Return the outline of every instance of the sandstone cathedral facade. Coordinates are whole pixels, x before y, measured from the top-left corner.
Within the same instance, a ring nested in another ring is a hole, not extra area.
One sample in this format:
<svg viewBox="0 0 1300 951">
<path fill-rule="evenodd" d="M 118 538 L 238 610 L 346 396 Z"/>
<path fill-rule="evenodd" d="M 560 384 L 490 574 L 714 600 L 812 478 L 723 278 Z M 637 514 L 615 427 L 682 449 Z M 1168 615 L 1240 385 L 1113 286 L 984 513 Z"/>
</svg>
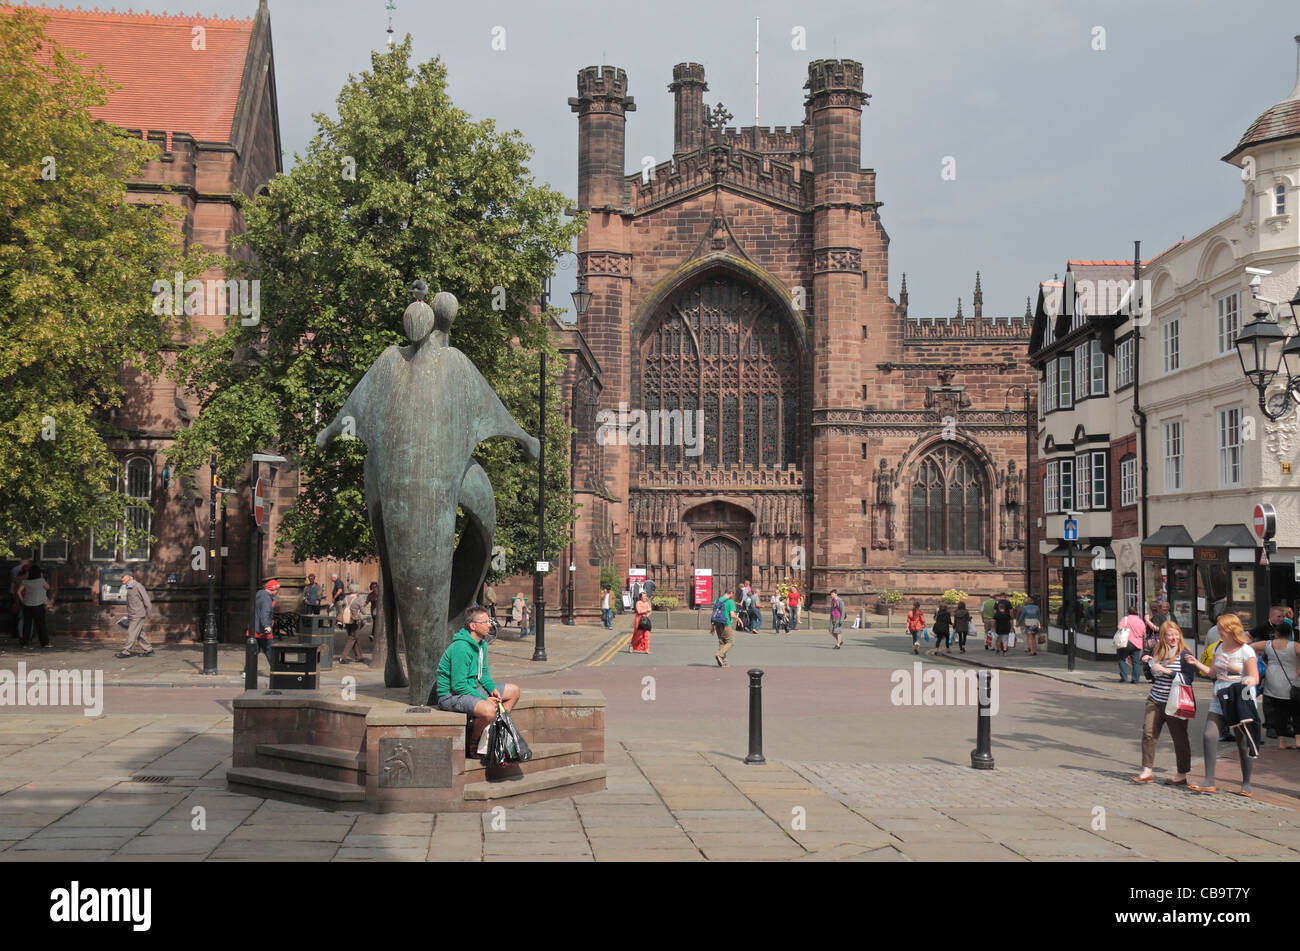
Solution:
<svg viewBox="0 0 1300 951">
<path fill-rule="evenodd" d="M 860 62 L 821 59 L 809 64 L 804 122 L 796 126 L 729 128 L 723 107 L 707 108 L 704 69 L 693 62 L 675 65 L 669 90 L 675 99 L 672 160 L 626 175 L 625 123 L 635 107 L 625 70 L 607 66 L 582 69 L 570 105 L 578 121 L 578 204 L 590 217 L 577 253 L 593 302 L 576 325 L 559 325 L 556 335 L 568 362 L 563 384 L 574 427 L 574 491 L 579 507 L 574 544 L 558 565 L 557 579 L 574 578 L 578 614 L 590 614 L 599 601 L 597 565 L 645 569 L 658 591 L 690 603 L 693 570 L 712 568 L 715 591 L 750 579 L 765 596 L 782 580 L 795 580 L 820 605 L 834 588 L 855 607 L 888 587 L 923 596 L 957 586 L 973 594 L 1023 589 L 1026 528 L 1030 486 L 1025 483 L 1026 426 L 1024 393 L 1038 382 L 1026 360 L 1030 317 L 985 318 L 978 275 L 970 316 L 909 317 L 905 276 L 897 301 L 889 296 L 888 236 L 880 218 L 874 170 L 860 167 L 864 93 Z M 647 435 L 607 421 L 622 408 L 700 423 Z"/>
</svg>

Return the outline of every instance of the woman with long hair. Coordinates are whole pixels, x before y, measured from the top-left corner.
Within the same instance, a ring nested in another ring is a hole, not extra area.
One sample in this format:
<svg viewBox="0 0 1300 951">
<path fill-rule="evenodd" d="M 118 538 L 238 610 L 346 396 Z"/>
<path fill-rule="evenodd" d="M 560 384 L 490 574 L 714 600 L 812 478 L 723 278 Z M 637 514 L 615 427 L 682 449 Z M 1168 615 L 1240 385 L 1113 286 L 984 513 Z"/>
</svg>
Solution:
<svg viewBox="0 0 1300 951">
<path fill-rule="evenodd" d="M 1198 792 L 1216 792 L 1215 777 L 1216 756 L 1220 737 L 1229 729 L 1217 693 L 1236 683 L 1257 686 L 1259 682 L 1258 664 L 1256 655 L 1250 644 L 1251 639 L 1236 614 L 1228 613 L 1218 617 L 1217 625 L 1222 639 L 1213 652 L 1211 667 L 1215 678 L 1214 690 L 1204 734 L 1205 776 L 1203 785 L 1189 784 L 1188 788 Z M 1252 797 L 1251 778 L 1254 762 L 1248 747 L 1248 739 L 1244 727 L 1236 730 L 1242 780 L 1239 795 Z"/>
<path fill-rule="evenodd" d="M 921 610 L 919 601 L 914 601 L 912 608 L 907 615 L 907 630 L 912 640 L 914 654 L 919 654 L 919 644 L 918 639 L 925 626 L 924 614 Z"/>
<path fill-rule="evenodd" d="M 1300 719 L 1300 705 L 1291 699 L 1293 685 L 1300 682 L 1300 675 L 1297 670 L 1300 653 L 1300 644 L 1294 640 L 1290 625 L 1284 617 L 1284 622 L 1274 627 L 1274 639 L 1264 642 L 1260 650 L 1267 662 L 1264 678 L 1263 703 L 1266 720 L 1277 736 L 1279 749 L 1288 749 L 1286 739 L 1292 739 L 1292 749 L 1300 745 L 1295 738 Z"/>
<path fill-rule="evenodd" d="M 1174 744 L 1177 771 L 1174 777 L 1165 780 L 1165 785 L 1178 786 L 1187 785 L 1187 775 L 1191 766 L 1191 753 L 1187 719 L 1167 715 L 1165 711 L 1171 692 L 1180 684 L 1192 684 L 1193 668 L 1209 675 L 1210 667 L 1201 664 L 1187 648 L 1181 629 L 1173 621 L 1166 621 L 1160 628 L 1158 643 L 1153 652 L 1142 656 L 1140 661 L 1149 664 L 1154 676 L 1153 686 L 1146 701 L 1141 747 L 1143 764 L 1140 773 L 1131 779 L 1136 783 L 1145 783 L 1154 781 L 1153 769 L 1157 742 L 1163 726 L 1167 725 Z"/>
<path fill-rule="evenodd" d="M 650 615 L 652 610 L 652 606 L 646 594 L 642 590 L 635 605 L 636 620 L 634 630 L 629 647 L 629 652 L 636 653 L 649 654 Z"/>
<path fill-rule="evenodd" d="M 953 628 L 958 640 L 960 652 L 966 653 L 966 639 L 970 632 L 972 617 L 966 606 L 966 601 L 959 601 L 956 610 L 953 615 Z"/>
</svg>

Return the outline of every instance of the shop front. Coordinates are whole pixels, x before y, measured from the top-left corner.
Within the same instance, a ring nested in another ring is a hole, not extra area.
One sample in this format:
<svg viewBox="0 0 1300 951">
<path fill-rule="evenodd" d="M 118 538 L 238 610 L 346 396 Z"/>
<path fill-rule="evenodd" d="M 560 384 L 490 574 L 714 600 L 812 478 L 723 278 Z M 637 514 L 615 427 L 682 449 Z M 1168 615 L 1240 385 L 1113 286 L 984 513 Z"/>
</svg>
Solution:
<svg viewBox="0 0 1300 951">
<path fill-rule="evenodd" d="M 1195 552 L 1195 542 L 1184 526 L 1162 526 L 1159 530 L 1141 542 L 1142 586 L 1139 613 L 1145 616 L 1151 612 L 1153 604 L 1159 600 L 1170 604 L 1170 616 L 1182 629 L 1189 641 L 1197 634 L 1200 614 L 1198 610 Z"/>
<path fill-rule="evenodd" d="M 1065 651 L 1065 629 L 1072 620 L 1076 633 L 1076 651 L 1081 656 L 1095 659 L 1111 650 L 1111 637 L 1118 624 L 1118 598 L 1115 554 L 1107 544 L 1074 544 L 1072 552 L 1068 545 L 1061 545 L 1045 554 L 1048 603 L 1044 612 L 1048 620 L 1049 649 L 1056 653 Z M 1065 572 L 1072 563 L 1075 568 L 1077 605 L 1073 617 L 1068 617 L 1064 609 Z"/>
<path fill-rule="evenodd" d="M 1244 524 L 1231 525 L 1216 525 L 1214 529 L 1195 543 L 1195 558 L 1202 595 L 1197 601 L 1200 617 L 1198 640 L 1202 641 L 1221 613 L 1237 613 L 1247 631 L 1268 619 L 1268 569 L 1258 565 L 1259 553 L 1253 533 Z"/>
</svg>

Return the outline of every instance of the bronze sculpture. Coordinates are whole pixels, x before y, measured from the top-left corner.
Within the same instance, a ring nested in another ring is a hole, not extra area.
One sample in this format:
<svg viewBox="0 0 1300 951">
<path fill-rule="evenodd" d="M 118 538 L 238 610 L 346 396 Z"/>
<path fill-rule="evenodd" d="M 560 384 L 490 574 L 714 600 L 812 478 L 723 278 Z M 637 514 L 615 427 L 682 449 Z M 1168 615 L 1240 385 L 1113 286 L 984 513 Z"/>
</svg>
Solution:
<svg viewBox="0 0 1300 951">
<path fill-rule="evenodd" d="M 396 618 L 405 637 L 411 704 L 430 703 L 438 662 L 464 612 L 472 605 L 489 567 L 496 513 L 492 484 L 471 454 L 480 442 L 501 436 L 516 440 L 531 460 L 538 459 L 540 443 L 521 429 L 468 357 L 449 345 L 449 332 L 459 304 L 451 293 L 437 293 L 432 309 L 423 299 L 428 289 L 422 280 L 413 285 L 414 301 L 404 312 L 403 325 L 411 346 L 387 348 L 363 376 L 330 426 L 316 437 L 318 449 L 341 435 L 358 438 L 368 447 L 364 470 L 366 507 L 381 561 L 388 655 L 384 681 L 389 687 L 406 685 L 396 651 Z M 453 553 L 458 505 L 466 519 Z"/>
</svg>

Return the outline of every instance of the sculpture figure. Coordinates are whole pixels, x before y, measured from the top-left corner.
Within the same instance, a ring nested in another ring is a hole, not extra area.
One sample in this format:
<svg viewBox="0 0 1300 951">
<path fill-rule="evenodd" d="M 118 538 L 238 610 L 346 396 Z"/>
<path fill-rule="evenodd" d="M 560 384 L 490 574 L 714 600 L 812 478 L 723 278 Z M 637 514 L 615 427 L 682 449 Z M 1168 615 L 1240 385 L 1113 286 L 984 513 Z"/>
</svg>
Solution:
<svg viewBox="0 0 1300 951">
<path fill-rule="evenodd" d="M 406 644 L 411 704 L 429 704 L 435 685 L 437 663 L 464 613 L 472 605 L 489 567 L 496 513 L 491 482 L 471 454 L 480 442 L 501 436 L 516 440 L 531 461 L 539 457 L 540 443 L 521 429 L 468 357 L 449 345 L 449 332 L 459 304 L 451 293 L 437 293 L 432 309 L 424 300 L 428 286 L 417 280 L 412 288 L 415 300 L 404 312 L 403 325 L 411 346 L 387 348 L 363 376 L 332 423 L 315 439 L 318 449 L 343 434 L 360 439 L 369 448 L 364 467 L 365 503 L 381 561 L 388 656 L 384 682 L 389 686 L 405 686 L 398 656 L 394 618 L 400 621 Z M 453 553 L 458 505 L 466 518 Z"/>
</svg>

